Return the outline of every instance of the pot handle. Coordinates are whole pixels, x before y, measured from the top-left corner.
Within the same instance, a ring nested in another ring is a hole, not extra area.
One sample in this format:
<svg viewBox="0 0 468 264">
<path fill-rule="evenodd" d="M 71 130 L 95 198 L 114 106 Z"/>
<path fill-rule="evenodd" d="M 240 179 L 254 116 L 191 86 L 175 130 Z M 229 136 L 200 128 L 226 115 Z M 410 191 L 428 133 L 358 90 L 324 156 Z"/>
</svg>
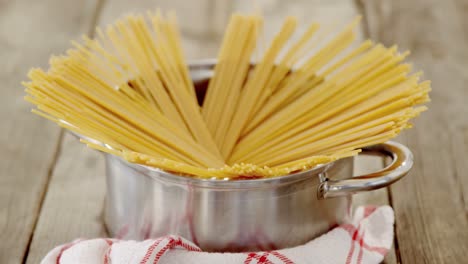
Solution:
<svg viewBox="0 0 468 264">
<path fill-rule="evenodd" d="M 319 199 L 329 198 L 353 194 L 354 193 L 378 189 L 389 185 L 395 182 L 407 174 L 413 165 L 413 155 L 407 147 L 399 143 L 390 141 L 385 143 L 363 148 L 363 152 L 377 152 L 393 158 L 392 163 L 380 171 L 347 179 L 339 180 L 333 180 L 326 177 L 321 177 L 321 183 L 319 187 L 318 194 Z"/>
</svg>

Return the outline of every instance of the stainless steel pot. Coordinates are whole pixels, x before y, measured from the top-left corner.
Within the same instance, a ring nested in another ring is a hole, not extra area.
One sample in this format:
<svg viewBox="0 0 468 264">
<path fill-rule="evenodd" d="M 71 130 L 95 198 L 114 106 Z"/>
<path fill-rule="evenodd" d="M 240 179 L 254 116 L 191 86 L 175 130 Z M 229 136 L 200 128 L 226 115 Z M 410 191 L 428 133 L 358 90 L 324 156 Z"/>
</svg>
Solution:
<svg viewBox="0 0 468 264">
<path fill-rule="evenodd" d="M 129 239 L 143 239 L 171 234 L 180 235 L 194 242 L 206 251 L 238 252 L 242 251 L 267 250 L 296 246 L 306 242 L 348 219 L 351 206 L 351 194 L 385 187 L 403 177 L 411 168 L 413 163 L 412 155 L 409 149 L 399 143 L 389 142 L 363 150 L 382 153 L 393 158 L 393 162 L 386 168 L 381 171 L 353 178 L 353 157 L 322 165 L 310 170 L 277 178 L 233 181 L 213 180 L 202 180 L 179 176 L 145 166 L 129 163 L 116 156 L 106 155 L 107 193 L 105 212 L 105 223 L 111 236 Z M 192 79 L 201 85 L 206 84 L 212 73 L 213 62 L 191 64 Z"/>
</svg>

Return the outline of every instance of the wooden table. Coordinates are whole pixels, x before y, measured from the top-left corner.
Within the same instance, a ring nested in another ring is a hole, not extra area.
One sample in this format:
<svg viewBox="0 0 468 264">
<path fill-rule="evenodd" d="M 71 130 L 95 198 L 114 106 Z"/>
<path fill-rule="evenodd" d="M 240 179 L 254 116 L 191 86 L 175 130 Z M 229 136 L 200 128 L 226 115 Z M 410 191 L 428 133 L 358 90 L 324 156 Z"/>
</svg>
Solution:
<svg viewBox="0 0 468 264">
<path fill-rule="evenodd" d="M 227 16 L 234 10 L 245 10 L 250 1 L 218 0 L 201 0 L 197 1 L 169 0 L 152 1 L 96 0 L 69 1 L 61 0 L 19 0 L 15 1 L 0 1 L 0 77 L 2 84 L 0 99 L 0 148 L 0 263 L 37 263 L 54 246 L 77 238 L 106 236 L 101 219 L 105 190 L 103 162 L 98 153 L 88 149 L 54 125 L 29 113 L 31 106 L 22 100 L 24 93 L 20 84 L 29 68 L 37 66 L 46 67 L 49 55 L 61 53 L 70 46 L 69 40 L 78 38 L 82 34 L 93 34 L 95 26 L 109 23 L 123 13 L 157 7 L 174 9 L 178 12 L 182 27 L 186 52 L 190 58 L 215 57 Z M 416 157 L 415 166 L 410 175 L 390 188 L 355 197 L 356 203 L 390 204 L 395 209 L 396 219 L 394 248 L 384 260 L 388 263 L 467 263 L 468 243 L 468 112 L 468 1 L 408 0 L 312 0 L 292 1 L 270 0 L 256 2 L 267 18 L 267 32 L 271 32 L 285 15 L 296 15 L 305 23 L 315 20 L 328 24 L 348 21 L 358 13 L 364 15 L 361 38 L 370 38 L 388 45 L 398 43 L 401 50 L 409 49 L 413 52 L 410 58 L 418 69 L 424 70 L 427 78 L 433 81 L 431 110 L 415 121 L 415 128 L 398 138 L 412 149 Z M 357 163 L 357 172 L 379 168 L 383 161 L 379 159 L 360 159 Z"/>
</svg>

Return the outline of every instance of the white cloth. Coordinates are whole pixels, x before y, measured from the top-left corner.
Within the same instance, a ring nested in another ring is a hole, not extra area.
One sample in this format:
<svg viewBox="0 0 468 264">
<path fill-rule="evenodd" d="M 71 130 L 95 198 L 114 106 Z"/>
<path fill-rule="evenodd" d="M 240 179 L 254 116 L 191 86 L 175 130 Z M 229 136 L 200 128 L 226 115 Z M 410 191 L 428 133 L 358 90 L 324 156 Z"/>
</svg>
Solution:
<svg viewBox="0 0 468 264">
<path fill-rule="evenodd" d="M 173 235 L 145 241 L 127 241 L 103 238 L 86 240 L 77 240 L 70 243 L 56 247 L 42 260 L 41 264 L 90 264 L 157 263 L 161 264 L 170 263 L 178 264 L 183 263 L 244 263 L 248 264 L 261 263 L 267 264 L 316 263 L 330 264 L 337 263 L 380 263 L 392 245 L 394 217 L 393 210 L 388 206 L 377 207 L 367 206 L 357 208 L 351 223 L 338 226 L 327 233 L 301 246 L 273 251 L 245 253 L 213 253 L 203 252 L 194 244 L 180 237 Z"/>
</svg>

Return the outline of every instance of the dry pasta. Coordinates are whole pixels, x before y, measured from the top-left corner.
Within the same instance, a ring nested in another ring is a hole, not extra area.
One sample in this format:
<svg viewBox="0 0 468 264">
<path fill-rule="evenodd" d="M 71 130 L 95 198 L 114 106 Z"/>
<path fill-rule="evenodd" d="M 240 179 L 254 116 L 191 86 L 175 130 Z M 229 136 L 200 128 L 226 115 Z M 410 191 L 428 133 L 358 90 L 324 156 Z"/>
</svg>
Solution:
<svg viewBox="0 0 468 264">
<path fill-rule="evenodd" d="M 197 96 L 183 52 L 175 14 L 169 13 L 166 17 L 158 11 L 140 15 L 129 15 L 102 29 L 97 29 L 97 36 L 94 40 L 85 36 L 63 55 L 51 57 L 49 70 L 33 69 L 28 74 L 30 81 L 25 83 L 27 100 L 37 106 L 32 112 L 56 123 L 60 126 L 93 140 L 81 140 L 90 147 L 123 158 L 130 162 L 158 168 L 176 174 L 207 179 L 222 179 L 275 177 L 309 169 L 319 165 L 355 155 L 364 147 L 384 142 L 396 136 L 403 130 L 411 127 L 410 120 L 427 109 L 423 104 L 429 101 L 430 81 L 420 81 L 421 73 L 412 73 L 411 65 L 403 63 L 409 52 L 399 53 L 396 46 L 386 47 L 368 40 L 351 49 L 356 37 L 355 28 L 361 18 L 357 18 L 334 36 L 330 30 L 321 31 L 318 23 L 311 23 L 302 34 L 296 32 L 298 20 L 288 16 L 269 45 L 263 45 L 263 18 L 258 15 L 234 14 L 228 24 L 202 107 L 198 105 Z M 263 54 L 259 54 L 259 47 L 267 47 Z M 313 54 L 308 54 L 312 48 L 318 48 Z"/>
</svg>

